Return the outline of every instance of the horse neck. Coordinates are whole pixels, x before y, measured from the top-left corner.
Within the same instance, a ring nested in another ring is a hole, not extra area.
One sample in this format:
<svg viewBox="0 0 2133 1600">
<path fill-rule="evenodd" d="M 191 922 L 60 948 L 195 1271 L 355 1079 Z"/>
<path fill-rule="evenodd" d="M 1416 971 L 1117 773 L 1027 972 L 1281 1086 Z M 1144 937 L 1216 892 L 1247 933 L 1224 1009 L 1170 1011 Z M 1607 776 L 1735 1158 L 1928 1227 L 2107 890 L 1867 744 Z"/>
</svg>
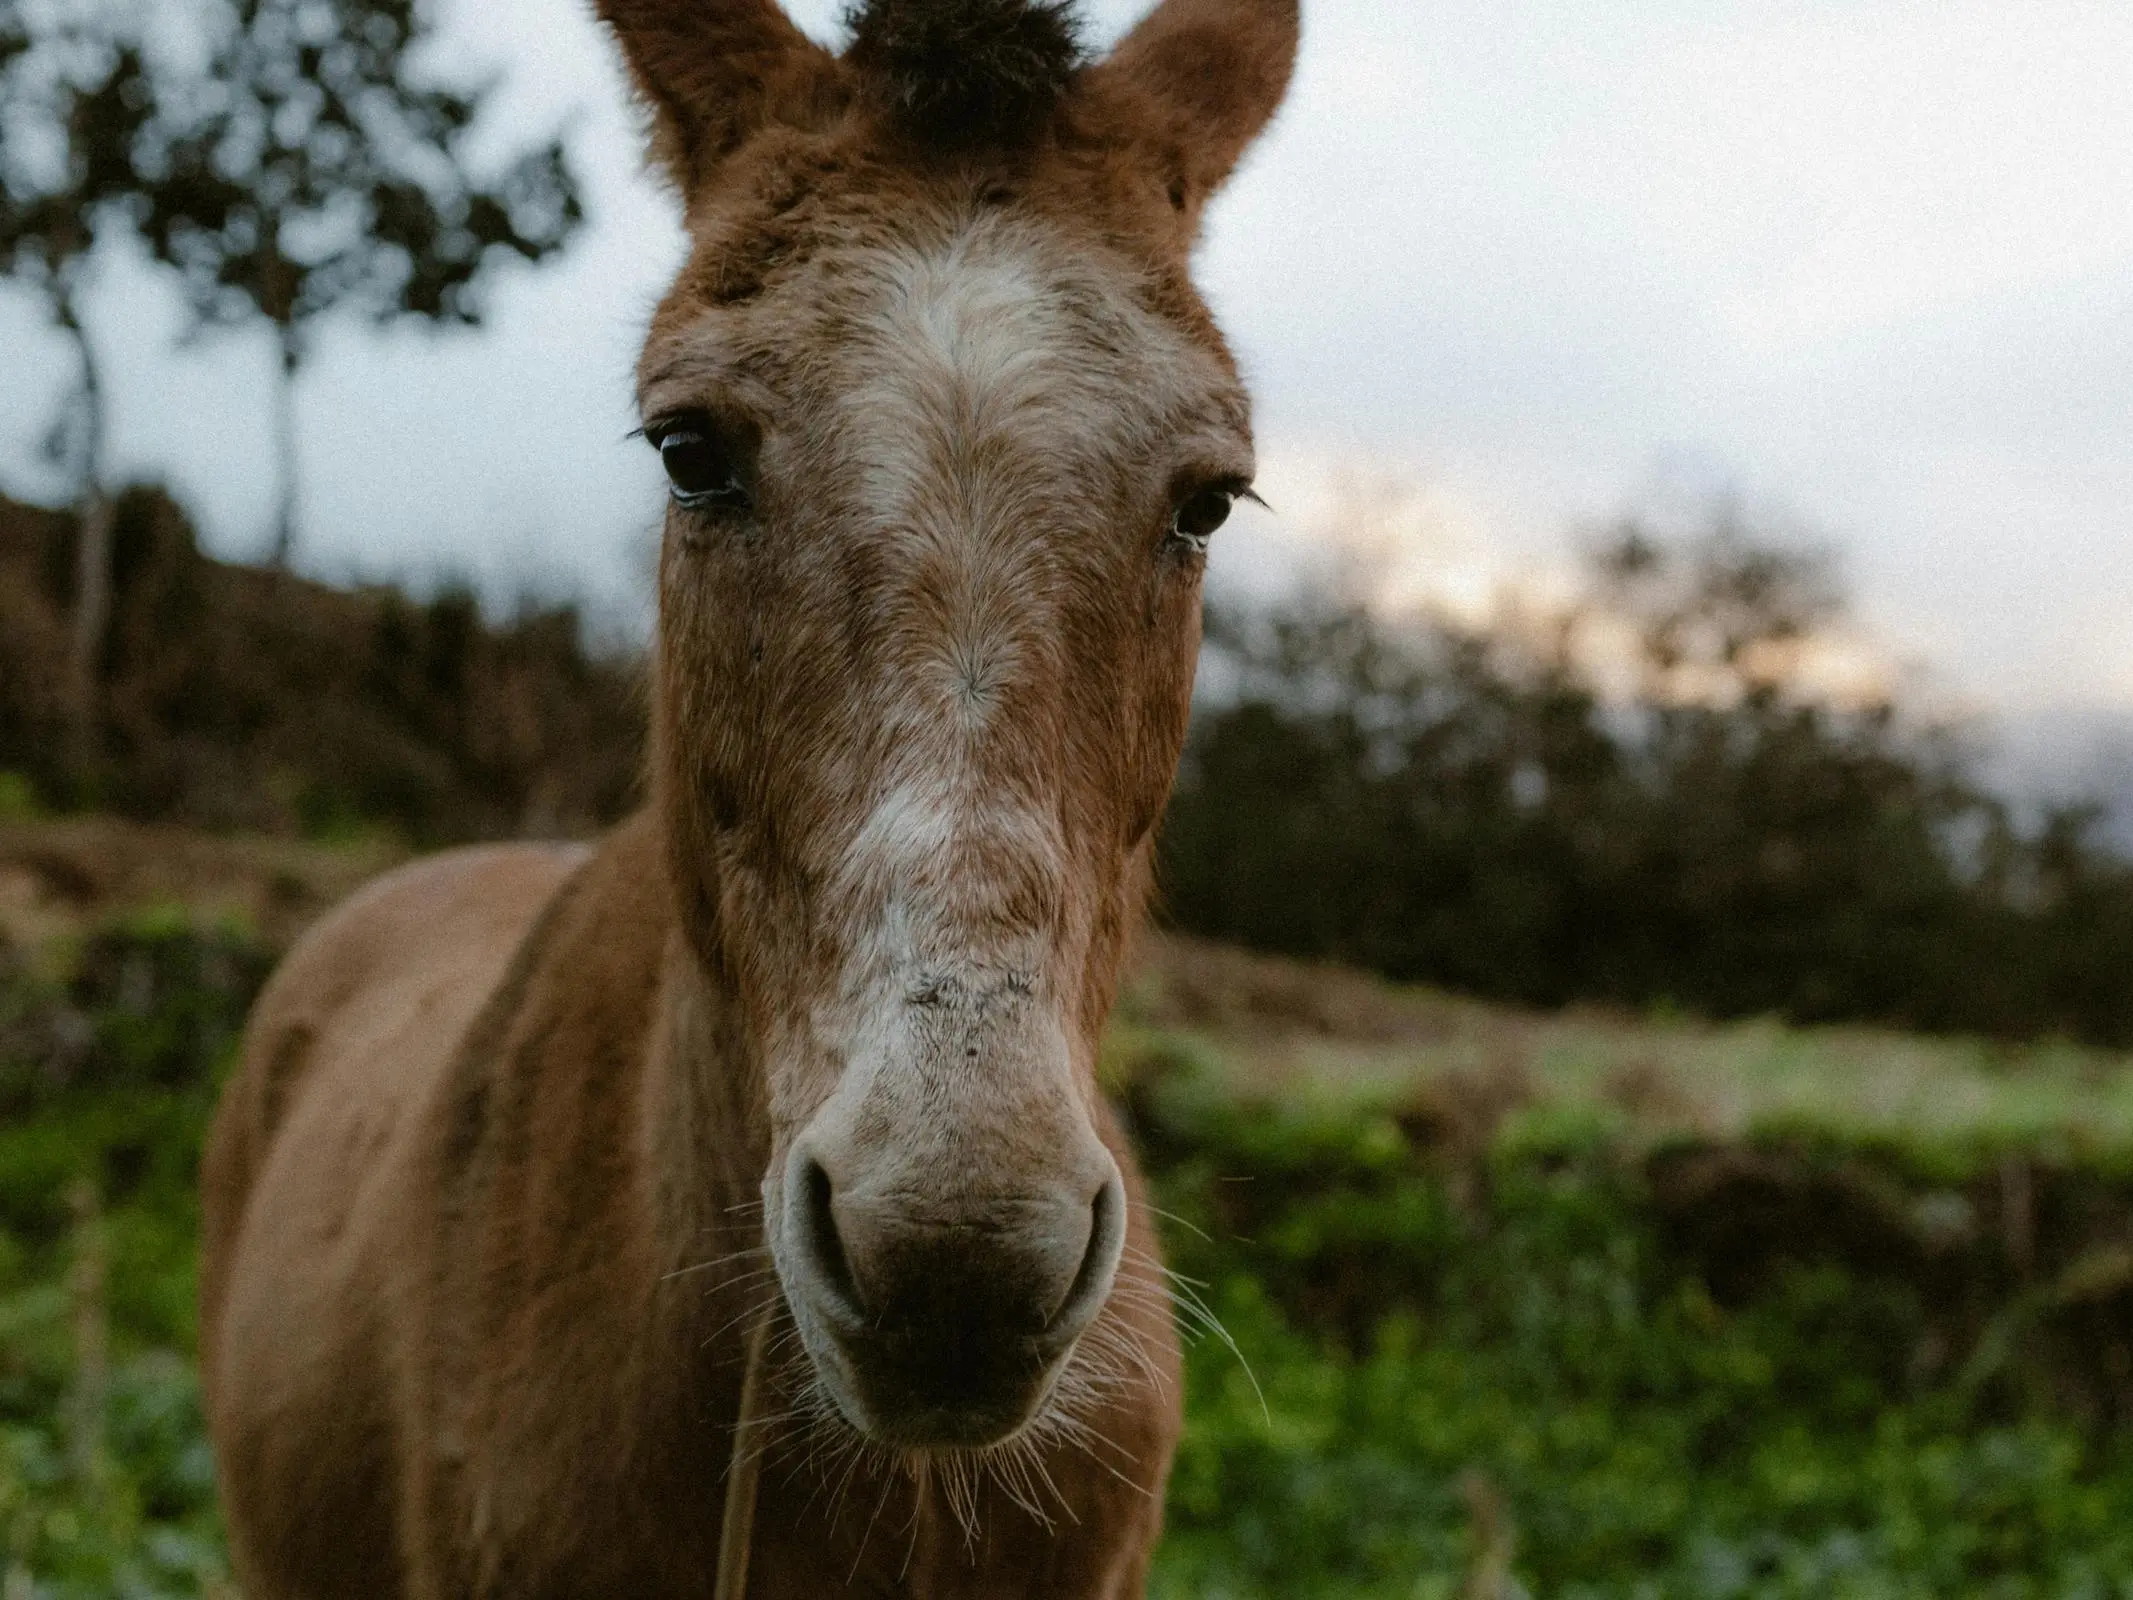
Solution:
<svg viewBox="0 0 2133 1600">
<path fill-rule="evenodd" d="M 666 940 L 657 1005 L 647 1049 L 641 1139 L 648 1200 L 666 1269 L 696 1279 L 690 1301 L 719 1284 L 744 1279 L 762 1263 L 761 1181 L 769 1158 L 770 1134 L 759 1052 L 728 981 L 700 957 L 678 928 Z"/>
</svg>

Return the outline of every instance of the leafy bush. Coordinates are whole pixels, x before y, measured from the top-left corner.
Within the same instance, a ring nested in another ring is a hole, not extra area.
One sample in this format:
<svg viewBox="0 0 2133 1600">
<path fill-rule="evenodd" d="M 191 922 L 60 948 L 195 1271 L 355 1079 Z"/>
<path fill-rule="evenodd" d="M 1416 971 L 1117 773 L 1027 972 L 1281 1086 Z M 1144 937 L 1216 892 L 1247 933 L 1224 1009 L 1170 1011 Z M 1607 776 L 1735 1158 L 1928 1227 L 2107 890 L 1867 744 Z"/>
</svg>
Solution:
<svg viewBox="0 0 2133 1600">
<path fill-rule="evenodd" d="M 213 1096 L 269 957 L 238 930 L 197 927 L 174 915 L 145 917 L 94 936 L 46 976 L 0 951 L 0 1204 L 0 1559 L 10 1600 L 214 1595 L 226 1590 L 210 1457 L 194 1373 L 198 1150 Z"/>
<path fill-rule="evenodd" d="M 1449 1597 L 1476 1593 L 1698 1600 L 1960 1595 L 2086 1597 L 2133 1592 L 2133 1455 L 2123 1438 L 2012 1391 L 1987 1394 L 1934 1352 L 1940 1314 L 1921 1282 L 1824 1257 L 1814 1236 L 1730 1304 L 1712 1292 L 1703 1263 L 1679 1244 L 1638 1164 L 1587 1127 L 1536 1137 L 1507 1125 L 1486 1155 L 1485 1183 L 1465 1186 L 1388 1116 L 1243 1106 L 1187 1079 L 1135 1097 L 1173 1227 L 1169 1251 L 1228 1331 L 1190 1349 L 1187 1432 L 1174 1477 L 1155 1593 L 1165 1597 Z M 1482 1588 L 1493 1542 L 1510 1576 Z"/>
<path fill-rule="evenodd" d="M 2133 1043 L 2133 864 L 2112 848 L 2100 808 L 2067 807 L 2025 828 L 1957 742 L 1892 705 L 1832 705 L 1811 674 L 1816 631 L 1837 621 L 1836 589 L 1813 561 L 1727 533 L 1665 546 L 1631 528 L 1601 555 L 1587 598 L 1557 615 L 1478 628 L 1439 617 L 1389 619 L 1361 605 L 1307 598 L 1267 612 L 1210 611 L 1208 677 L 1160 844 L 1164 903 L 1179 929 L 1280 954 L 1346 964 L 1522 1004 L 1682 1004 L 1704 1015 L 1873 1020 L 1900 1027 L 2030 1038 L 2055 1032 L 2117 1047 Z"/>
</svg>

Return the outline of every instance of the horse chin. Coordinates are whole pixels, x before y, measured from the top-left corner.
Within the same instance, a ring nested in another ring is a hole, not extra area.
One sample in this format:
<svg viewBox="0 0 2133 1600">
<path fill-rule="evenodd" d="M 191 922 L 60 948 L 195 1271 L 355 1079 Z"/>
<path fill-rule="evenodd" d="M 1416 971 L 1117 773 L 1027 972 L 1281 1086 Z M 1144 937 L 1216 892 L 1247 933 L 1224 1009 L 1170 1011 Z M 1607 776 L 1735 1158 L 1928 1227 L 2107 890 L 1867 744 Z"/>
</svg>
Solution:
<svg viewBox="0 0 2133 1600">
<path fill-rule="evenodd" d="M 1044 1361 L 957 1363 L 950 1359 L 910 1361 L 850 1347 L 832 1331 L 795 1308 L 795 1318 L 812 1384 L 839 1422 L 870 1443 L 890 1452 L 916 1457 L 947 1453 L 977 1453 L 1008 1445 L 1038 1425 L 1054 1403 L 1060 1376 L 1071 1357 L 1071 1347 Z"/>
</svg>

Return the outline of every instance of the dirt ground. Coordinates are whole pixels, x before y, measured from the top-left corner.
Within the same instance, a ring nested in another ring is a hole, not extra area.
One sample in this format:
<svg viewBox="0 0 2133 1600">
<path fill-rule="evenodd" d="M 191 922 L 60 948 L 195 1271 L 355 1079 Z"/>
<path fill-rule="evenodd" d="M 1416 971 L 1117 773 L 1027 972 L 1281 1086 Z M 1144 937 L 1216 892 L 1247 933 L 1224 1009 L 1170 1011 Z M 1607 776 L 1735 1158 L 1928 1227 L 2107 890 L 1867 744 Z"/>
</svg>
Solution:
<svg viewBox="0 0 2133 1600">
<path fill-rule="evenodd" d="M 89 816 L 0 824 L 0 937 L 25 948 L 72 935 L 116 915 L 179 907 L 196 916 L 237 919 L 276 946 L 286 946 L 306 924 L 369 878 L 403 858 L 404 851 L 384 840 L 328 845 L 281 839 L 221 835 L 183 828 Z"/>
</svg>

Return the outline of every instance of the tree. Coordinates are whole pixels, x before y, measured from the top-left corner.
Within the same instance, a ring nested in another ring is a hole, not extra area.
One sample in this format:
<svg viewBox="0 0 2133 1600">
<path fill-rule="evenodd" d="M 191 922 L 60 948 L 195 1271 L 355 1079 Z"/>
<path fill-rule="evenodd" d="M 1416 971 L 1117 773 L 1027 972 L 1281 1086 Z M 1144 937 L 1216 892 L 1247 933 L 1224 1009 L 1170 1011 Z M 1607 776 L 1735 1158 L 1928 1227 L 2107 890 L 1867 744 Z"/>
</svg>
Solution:
<svg viewBox="0 0 2133 1600">
<path fill-rule="evenodd" d="M 409 62 L 431 25 L 414 0 L 207 0 L 213 52 L 189 129 L 171 146 L 169 175 L 146 222 L 158 254 L 179 269 L 200 327 L 241 328 L 263 318 L 273 331 L 279 357 L 275 438 L 280 484 L 273 560 L 286 565 L 295 541 L 297 486 L 295 386 L 317 320 L 344 308 L 383 322 L 410 317 L 440 325 L 480 322 L 499 256 L 538 261 L 559 250 L 582 219 L 582 207 L 559 140 L 524 150 L 486 181 L 472 172 L 466 144 L 488 89 L 425 85 Z"/>
<path fill-rule="evenodd" d="M 2133 1036 L 2133 867 L 2096 832 L 2098 813 L 2072 807 L 2030 830 L 1984 786 L 1964 740 L 1886 699 L 1826 692 L 1818 651 L 1847 632 L 1843 589 L 1827 556 L 1744 523 L 1724 506 L 1698 525 L 1622 523 L 1595 547 L 1584 596 L 1533 618 L 1510 610 L 1481 630 L 1429 612 L 1400 617 L 1306 594 L 1268 612 L 1210 611 L 1206 643 L 1219 669 L 1200 703 L 1161 840 L 1159 879 L 1167 914 L 1189 931 L 1310 958 L 1335 959 L 1525 1003 L 1683 1004 L 1713 1015 L 1851 1019 L 2019 1036 L 2055 1030 L 2116 1047 Z"/>
<path fill-rule="evenodd" d="M 72 467 L 78 522 L 74 619 L 69 684 L 77 772 L 93 759 L 97 718 L 97 669 L 109 606 L 112 506 L 105 484 L 106 388 L 83 302 L 92 260 L 106 236 L 138 227 L 151 207 L 144 170 L 160 127 L 157 89 L 127 10 L 92 4 L 37 8 L 28 0 L 0 0 L 0 265 L 10 280 L 40 296 L 76 352 L 78 375 L 46 443 L 50 456 Z"/>
</svg>

